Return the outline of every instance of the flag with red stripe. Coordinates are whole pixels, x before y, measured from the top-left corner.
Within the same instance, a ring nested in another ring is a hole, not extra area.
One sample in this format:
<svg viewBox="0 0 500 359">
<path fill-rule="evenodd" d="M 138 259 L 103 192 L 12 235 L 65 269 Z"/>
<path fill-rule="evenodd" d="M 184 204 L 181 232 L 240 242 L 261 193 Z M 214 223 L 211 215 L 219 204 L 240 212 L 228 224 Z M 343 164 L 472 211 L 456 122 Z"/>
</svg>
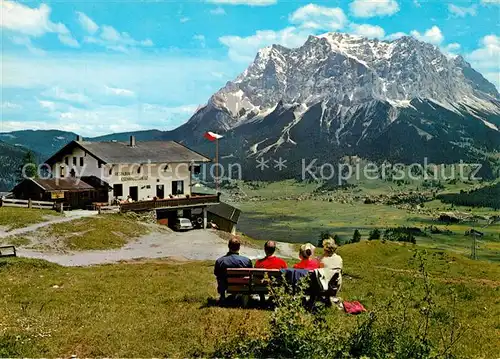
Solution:
<svg viewBox="0 0 500 359">
<path fill-rule="evenodd" d="M 208 131 L 210 132 L 206 132 L 204 135 L 205 138 L 211 141 L 214 141 L 219 139 L 223 137 L 224 136 Z"/>
</svg>

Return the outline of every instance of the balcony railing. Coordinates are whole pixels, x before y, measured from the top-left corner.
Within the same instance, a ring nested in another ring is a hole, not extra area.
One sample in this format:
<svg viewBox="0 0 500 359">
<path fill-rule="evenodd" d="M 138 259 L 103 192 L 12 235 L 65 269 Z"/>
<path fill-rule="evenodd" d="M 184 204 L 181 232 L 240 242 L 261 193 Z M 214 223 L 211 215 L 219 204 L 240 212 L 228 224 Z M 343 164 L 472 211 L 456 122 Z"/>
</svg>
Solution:
<svg viewBox="0 0 500 359">
<path fill-rule="evenodd" d="M 220 194 L 214 195 L 198 195 L 194 194 L 190 196 L 182 198 L 171 198 L 155 200 L 140 201 L 128 203 L 124 203 L 120 205 L 121 212 L 134 211 L 143 211 L 155 209 L 166 209 L 170 208 L 175 209 L 187 207 L 192 207 L 208 205 L 214 205 L 220 203 Z"/>
</svg>

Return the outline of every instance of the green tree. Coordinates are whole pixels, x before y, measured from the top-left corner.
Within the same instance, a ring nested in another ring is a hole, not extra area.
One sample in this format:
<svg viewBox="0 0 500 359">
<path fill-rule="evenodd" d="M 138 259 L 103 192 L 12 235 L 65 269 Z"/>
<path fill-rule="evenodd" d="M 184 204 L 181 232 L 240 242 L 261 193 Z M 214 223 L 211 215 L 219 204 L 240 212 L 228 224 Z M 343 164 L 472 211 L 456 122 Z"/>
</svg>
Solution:
<svg viewBox="0 0 500 359">
<path fill-rule="evenodd" d="M 360 242 L 361 238 L 361 235 L 358 229 L 356 229 L 353 234 L 353 237 L 351 243 L 356 243 Z"/>
<path fill-rule="evenodd" d="M 369 235 L 368 240 L 379 240 L 381 236 L 381 234 L 380 230 L 376 229 L 375 229 L 371 231 L 370 231 Z"/>
<path fill-rule="evenodd" d="M 36 157 L 33 151 L 28 150 L 23 157 L 21 164 L 18 169 L 18 180 L 19 182 L 26 178 L 35 178 L 38 176 L 37 169 L 38 167 Z"/>
</svg>

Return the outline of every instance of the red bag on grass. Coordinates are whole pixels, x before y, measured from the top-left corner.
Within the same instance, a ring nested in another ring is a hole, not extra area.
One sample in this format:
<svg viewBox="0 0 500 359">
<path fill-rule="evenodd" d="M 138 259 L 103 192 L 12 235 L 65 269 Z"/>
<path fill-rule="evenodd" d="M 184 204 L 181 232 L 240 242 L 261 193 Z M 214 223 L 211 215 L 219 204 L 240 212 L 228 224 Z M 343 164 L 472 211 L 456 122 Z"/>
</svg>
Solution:
<svg viewBox="0 0 500 359">
<path fill-rule="evenodd" d="M 345 312 L 349 314 L 358 314 L 364 312 L 366 312 L 366 310 L 362 304 L 358 301 L 348 302 L 344 301 L 343 304 Z"/>
</svg>

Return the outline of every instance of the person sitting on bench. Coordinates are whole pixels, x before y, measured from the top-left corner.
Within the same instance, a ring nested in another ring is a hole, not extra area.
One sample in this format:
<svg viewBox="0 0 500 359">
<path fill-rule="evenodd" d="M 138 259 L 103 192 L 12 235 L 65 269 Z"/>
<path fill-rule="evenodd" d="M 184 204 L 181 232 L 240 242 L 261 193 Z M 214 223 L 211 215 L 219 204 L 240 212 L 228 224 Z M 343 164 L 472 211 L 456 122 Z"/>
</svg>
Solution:
<svg viewBox="0 0 500 359">
<path fill-rule="evenodd" d="M 333 238 L 328 238 L 323 241 L 323 245 L 324 253 L 320 260 L 320 267 L 322 268 L 334 270 L 332 269 L 342 269 L 343 265 L 343 260 L 340 255 L 336 254 L 337 246 Z"/>
<path fill-rule="evenodd" d="M 216 260 L 214 270 L 214 274 L 217 279 L 218 288 L 217 289 L 220 296 L 220 301 L 224 300 L 226 292 L 227 286 L 227 276 L 226 272 L 227 268 L 252 268 L 252 262 L 249 258 L 239 255 L 239 252 L 241 244 L 239 239 L 235 237 L 230 239 L 228 244 L 229 252 L 225 255 L 221 257 Z"/>
<path fill-rule="evenodd" d="M 336 255 L 337 246 L 333 238 L 328 238 L 323 241 L 324 254 L 320 259 L 320 269 L 315 270 L 315 277 L 317 281 L 318 288 L 327 294 L 323 298 L 326 302 L 327 306 L 338 303 L 339 301 L 337 294 L 341 287 L 342 281 L 342 274 L 343 260 L 337 253 Z M 311 295 L 311 302 L 314 303 L 315 297 Z"/>
<path fill-rule="evenodd" d="M 255 268 L 276 269 L 285 269 L 288 267 L 286 262 L 282 259 L 277 257 L 274 255 L 276 248 L 276 243 L 273 241 L 268 241 L 265 243 L 264 250 L 266 255 L 265 258 L 257 260 L 255 264 Z"/>
<path fill-rule="evenodd" d="M 308 243 L 301 246 L 299 252 L 299 256 L 301 260 L 301 261 L 293 266 L 293 268 L 297 269 L 301 269 L 312 270 L 319 268 L 319 262 L 315 259 L 310 258 L 314 255 L 314 248 L 315 248 L 312 244 Z"/>
</svg>

